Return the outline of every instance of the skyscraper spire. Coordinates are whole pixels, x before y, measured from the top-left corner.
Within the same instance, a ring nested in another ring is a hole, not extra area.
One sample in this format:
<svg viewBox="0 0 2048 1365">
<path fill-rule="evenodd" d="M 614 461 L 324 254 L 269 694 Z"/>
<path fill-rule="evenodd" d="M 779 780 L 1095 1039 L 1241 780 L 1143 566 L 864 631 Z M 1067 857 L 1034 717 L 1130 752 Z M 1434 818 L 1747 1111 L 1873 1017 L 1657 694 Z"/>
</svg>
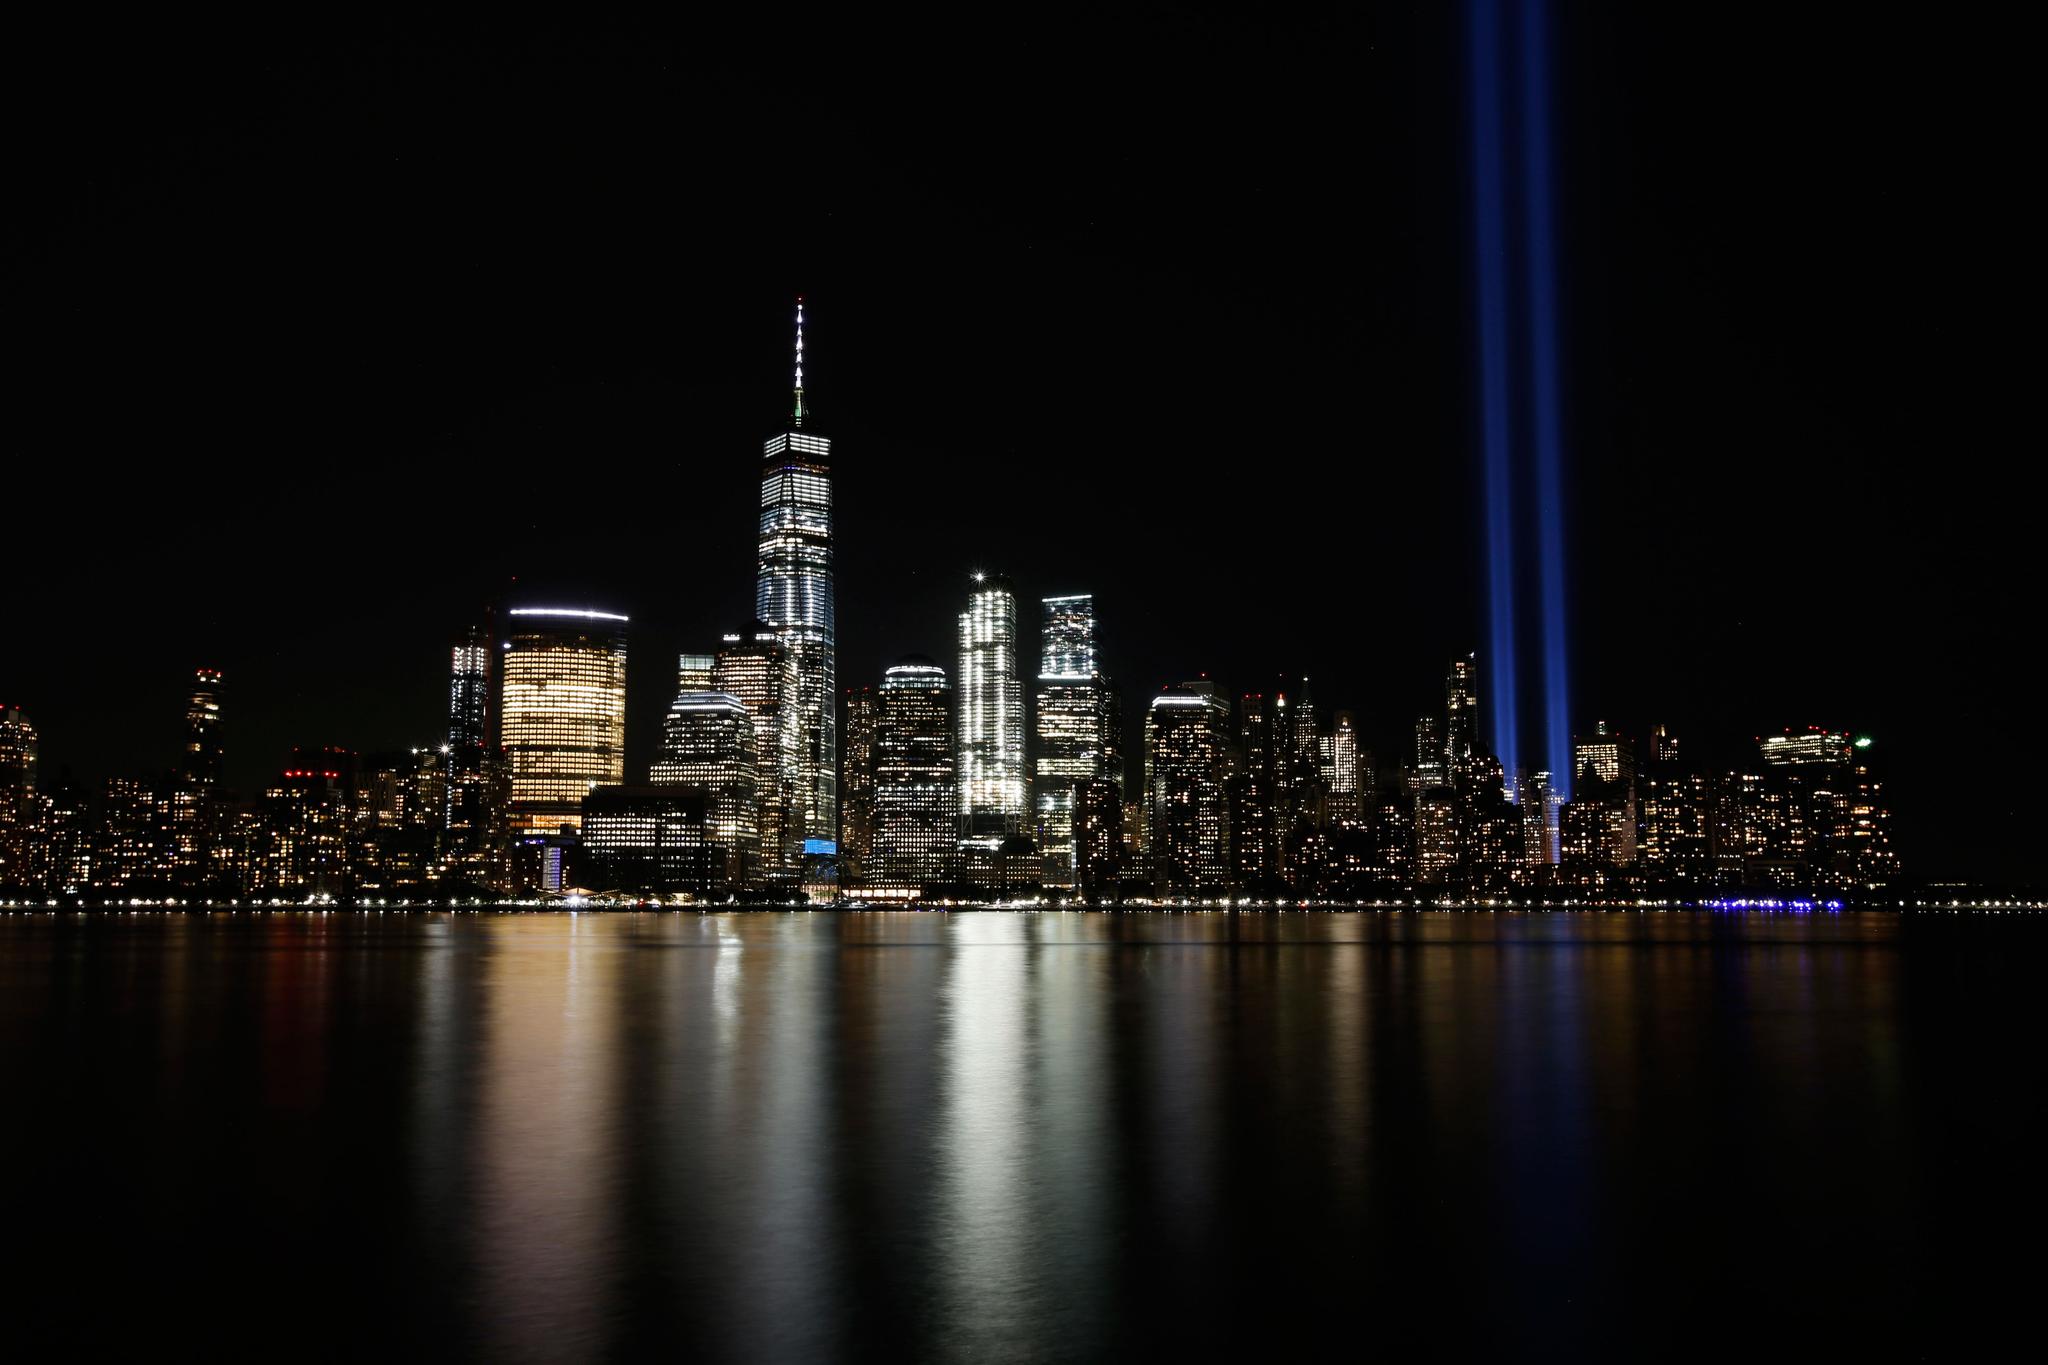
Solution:
<svg viewBox="0 0 2048 1365">
<path fill-rule="evenodd" d="M 792 424 L 794 428 L 801 428 L 805 415 L 804 392 L 804 374 L 803 303 L 800 295 L 797 300 L 795 355 L 794 395 Z"/>
</svg>

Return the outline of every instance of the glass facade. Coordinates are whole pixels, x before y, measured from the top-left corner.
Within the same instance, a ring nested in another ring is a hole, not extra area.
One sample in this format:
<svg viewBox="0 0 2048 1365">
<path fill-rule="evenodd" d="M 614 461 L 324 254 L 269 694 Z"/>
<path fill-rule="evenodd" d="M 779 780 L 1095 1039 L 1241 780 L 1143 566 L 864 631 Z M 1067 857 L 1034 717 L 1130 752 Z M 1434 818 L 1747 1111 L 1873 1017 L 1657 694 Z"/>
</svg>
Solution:
<svg viewBox="0 0 2048 1365">
<path fill-rule="evenodd" d="M 187 786 L 210 788 L 218 784 L 221 777 L 223 748 L 221 732 L 224 677 L 218 669 L 198 668 L 195 673 L 185 718 L 186 739 L 184 749 L 183 778 Z"/>
<path fill-rule="evenodd" d="M 1344 819 L 1355 820 L 1360 816 L 1361 806 L 1362 774 L 1355 717 L 1348 711 L 1337 711 L 1333 718 L 1333 729 L 1329 738 L 1329 759 L 1327 780 L 1333 810 Z"/>
<path fill-rule="evenodd" d="M 583 800 L 593 787 L 623 781 L 626 692 L 626 616 L 580 609 L 532 607 L 511 610 L 501 669 L 500 736 L 510 773 L 509 824 L 513 834 L 545 834 L 579 826 Z"/>
<path fill-rule="evenodd" d="M 755 733 L 752 715 L 738 697 L 716 691 L 688 691 L 679 693 L 665 718 L 660 756 L 650 769 L 649 785 L 688 789 L 705 797 L 706 884 L 709 889 L 740 890 L 752 884 L 759 855 L 759 798 L 755 760 Z"/>
<path fill-rule="evenodd" d="M 28 886 L 35 877 L 29 866 L 41 809 L 36 792 L 39 747 L 36 730 L 25 713 L 16 707 L 0 707 L 0 886 Z"/>
<path fill-rule="evenodd" d="M 488 628 L 472 627 L 452 645 L 447 743 L 445 824 L 452 852 L 470 852 L 482 846 L 488 838 L 490 818 L 487 775 L 489 767 L 489 714 L 491 654 Z"/>
<path fill-rule="evenodd" d="M 953 749 L 952 697 L 945 671 L 928 659 L 912 656 L 887 669 L 877 696 L 873 760 L 874 829 L 866 885 L 910 891 L 947 879 L 958 827 Z"/>
<path fill-rule="evenodd" d="M 842 883 L 857 886 L 866 873 L 874 839 L 874 748 L 876 728 L 880 714 L 880 700 L 873 688 L 861 687 L 847 693 L 844 732 L 844 769 L 840 788 L 841 804 L 841 831 L 839 848 Z"/>
<path fill-rule="evenodd" d="M 967 610 L 959 616 L 958 771 L 959 810 L 963 835 L 998 836 L 1022 833 L 1026 816 L 1025 720 L 1023 693 L 1017 666 L 1015 592 L 1006 578 L 977 574 Z"/>
<path fill-rule="evenodd" d="M 670 786 L 604 786 L 591 791 L 584 800 L 578 867 L 573 880 L 593 890 L 707 893 L 719 890 L 714 842 L 709 833 L 708 797 L 701 791 Z"/>
<path fill-rule="evenodd" d="M 1453 775 L 1461 773 L 1479 752 L 1477 732 L 1476 660 L 1473 656 L 1451 660 L 1446 677 L 1445 765 Z"/>
<path fill-rule="evenodd" d="M 1119 721 L 1113 689 L 1097 667 L 1094 603 L 1091 594 L 1043 598 L 1043 650 L 1037 689 L 1034 783 L 1037 839 L 1041 858 L 1041 884 L 1049 890 L 1071 890 L 1080 885 L 1075 831 L 1078 784 L 1093 781 L 1121 782 Z"/>
<path fill-rule="evenodd" d="M 1229 704 L 1206 681 L 1181 685 L 1157 696 L 1151 704 L 1146 731 L 1147 832 L 1158 892 L 1167 896 L 1211 896 L 1223 894 L 1230 884 L 1230 823 L 1225 791 L 1230 755 Z"/>
<path fill-rule="evenodd" d="M 799 662 L 778 631 L 759 623 L 753 631 L 726 635 L 713 663 L 712 680 L 715 690 L 737 700 L 745 709 L 753 728 L 753 757 L 757 791 L 758 881 L 785 886 L 800 876 L 803 827 L 800 749 L 802 742 Z"/>
<path fill-rule="evenodd" d="M 830 440 L 802 429 L 807 415 L 803 390 L 804 316 L 798 301 L 795 394 L 790 429 L 769 439 L 764 446 L 760 507 L 756 616 L 777 634 L 793 658 L 797 677 L 794 705 L 799 717 L 794 767 L 786 775 L 794 800 L 795 837 L 834 840 L 838 837 L 836 631 L 834 603 Z"/>
</svg>

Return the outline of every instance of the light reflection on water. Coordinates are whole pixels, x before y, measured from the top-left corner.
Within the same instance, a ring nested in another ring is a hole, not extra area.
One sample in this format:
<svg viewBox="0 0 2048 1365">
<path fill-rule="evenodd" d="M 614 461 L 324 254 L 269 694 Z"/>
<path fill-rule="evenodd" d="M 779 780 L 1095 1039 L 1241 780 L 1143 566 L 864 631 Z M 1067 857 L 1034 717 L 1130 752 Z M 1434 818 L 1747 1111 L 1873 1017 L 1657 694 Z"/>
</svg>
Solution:
<svg viewBox="0 0 2048 1365">
<path fill-rule="evenodd" d="M 2048 1209 L 2023 1133 L 2039 1130 L 2045 1063 L 2025 1001 L 2041 984 L 2038 934 L 1929 934 L 1888 916 L 773 914 L 22 917 L 0 926 L 0 1048 L 12 1116 L 0 1133 L 9 1172 L 6 1225 L 44 1269 L 20 1286 L 29 1343 L 50 1352 L 204 1340 L 349 1357 L 381 1350 L 555 1361 L 658 1354 L 727 1359 L 999 1359 L 1306 1351 L 1338 1330 L 1395 1357 L 1544 1344 L 1555 1354 L 1681 1354 L 1767 1327 L 1780 1342 L 1899 1344 L 2005 1273 L 1978 1227 Z"/>
</svg>

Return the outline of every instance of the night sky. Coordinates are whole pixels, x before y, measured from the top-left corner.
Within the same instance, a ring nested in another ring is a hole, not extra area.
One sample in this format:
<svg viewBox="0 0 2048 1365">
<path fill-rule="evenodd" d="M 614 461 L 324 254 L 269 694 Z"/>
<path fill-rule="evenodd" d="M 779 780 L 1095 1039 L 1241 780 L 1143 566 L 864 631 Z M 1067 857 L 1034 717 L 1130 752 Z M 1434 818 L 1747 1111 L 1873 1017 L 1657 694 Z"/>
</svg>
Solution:
<svg viewBox="0 0 2048 1365">
<path fill-rule="evenodd" d="M 813 426 L 836 442 L 841 683 L 866 683 L 906 651 L 953 661 L 953 621 L 972 568 L 1009 571 L 1023 595 L 1095 591 L 1108 664 L 1134 714 L 1160 684 L 1206 672 L 1235 688 L 1292 670 L 1393 756 L 1419 711 L 1439 708 L 1444 661 L 1486 642 L 1476 417 L 1464 40 L 1457 6 L 1268 24 L 1244 7 L 956 11 L 941 27 L 849 8 L 714 29 L 692 14 L 639 30 L 508 29 L 450 18 L 333 28 L 275 18 L 259 29 L 189 15 L 20 33 L 15 210 L 9 607 L 0 691 L 41 729 L 46 782 L 169 766 L 191 666 L 229 670 L 229 780 L 253 789 L 297 742 L 384 749 L 440 739 L 448 639 L 516 574 L 518 599 L 609 606 L 632 614 L 632 772 L 652 750 L 679 648 L 705 648 L 751 615 L 758 450 L 786 413 L 791 300 L 806 296 Z M 1566 6 L 1558 14 L 1556 82 L 1577 721 L 1669 722 L 1705 755 L 1738 762 L 1751 735 L 1810 722 L 1876 736 L 1909 874 L 2039 879 L 2025 653 L 2040 580 L 2011 463 L 2036 457 L 2016 418 L 2035 286 L 2016 38 L 1996 31 L 1884 26 L 1871 12 L 1646 14 Z"/>
</svg>

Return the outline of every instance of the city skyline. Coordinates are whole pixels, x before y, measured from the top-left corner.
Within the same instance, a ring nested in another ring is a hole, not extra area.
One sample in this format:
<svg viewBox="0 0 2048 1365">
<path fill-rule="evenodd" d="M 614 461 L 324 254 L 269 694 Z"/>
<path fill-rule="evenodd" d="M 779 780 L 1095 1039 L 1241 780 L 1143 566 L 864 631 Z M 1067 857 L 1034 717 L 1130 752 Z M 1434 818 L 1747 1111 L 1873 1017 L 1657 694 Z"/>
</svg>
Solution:
<svg viewBox="0 0 2048 1365">
<path fill-rule="evenodd" d="M 1862 758 L 1873 740 L 1815 725 L 1756 741 L 1756 760 L 1717 774 L 1679 759 L 1680 738 L 1661 720 L 1648 732 L 1641 790 L 1634 740 L 1605 719 L 1568 729 L 1560 772 L 1504 762 L 1517 708 L 1489 693 L 1515 684 L 1516 661 L 1483 682 L 1477 649 L 1449 660 L 1439 706 L 1415 719 L 1405 763 L 1377 762 L 1350 708 L 1318 711 L 1311 677 L 1289 674 L 1236 693 L 1208 674 L 1166 685 L 1135 716 L 1143 774 L 1126 774 L 1123 700 L 1104 668 L 1093 592 L 1043 596 L 1035 682 L 1027 686 L 1033 644 L 1012 578 L 980 567 L 968 573 L 954 673 L 909 653 L 871 682 L 837 687 L 834 478 L 830 440 L 807 430 L 805 301 L 797 296 L 788 422 L 763 444 L 754 620 L 708 652 L 680 653 L 654 760 L 628 760 L 629 615 L 589 605 L 536 605 L 509 586 L 452 638 L 443 745 L 416 746 L 396 763 L 339 746 L 299 746 L 253 808 L 223 785 L 223 671 L 197 667 L 175 775 L 112 777 L 88 797 L 60 777 L 46 830 L 30 799 L 40 761 L 31 718 L 7 709 L 7 867 L 17 891 L 38 877 L 74 893 L 169 884 L 203 892 L 406 886 L 457 878 L 511 892 L 601 884 L 730 896 L 876 889 L 885 897 L 1037 894 L 1105 902 L 1155 895 L 1207 899 L 1274 894 L 1336 900 L 1393 887 L 1474 895 L 1521 892 L 1882 891 L 1900 878 L 1890 802 Z M 903 765 L 908 715 L 947 749 Z M 933 692 L 939 709 L 905 713 L 906 686 Z M 861 767 L 839 765 L 842 724 Z M 949 806 L 931 778 L 953 771 Z M 841 826 L 840 788 L 859 794 Z M 1811 769 L 1821 781 L 1770 780 Z"/>
<path fill-rule="evenodd" d="M 233 679 L 241 743 L 226 756 L 230 786 L 259 784 L 293 744 L 408 745 L 447 684 L 437 653 L 512 578 L 536 600 L 603 602 L 634 619 L 629 759 L 652 757 L 670 660 L 753 614 L 756 471 L 744 461 L 788 410 L 789 300 L 811 303 L 806 372 L 840 465 L 837 652 L 847 682 L 948 639 L 958 575 L 979 565 L 1011 574 L 1023 599 L 1089 590 L 1113 621 L 1103 663 L 1124 689 L 1127 747 L 1150 689 L 1203 672 L 1236 681 L 1290 669 L 1357 713 L 1365 746 L 1386 753 L 1439 689 L 1442 659 L 1491 653 L 1465 34 L 1453 8 L 1266 24 L 1246 14 L 1164 24 L 1105 16 L 1088 43 L 1121 76 L 1047 121 L 981 92 L 1032 88 L 1021 54 L 928 75 L 985 118 L 953 125 L 826 53 L 881 41 L 827 18 L 801 55 L 748 31 L 667 25 L 563 51 L 421 25 L 396 69 L 368 35 L 320 34 L 339 72 L 394 71 L 388 99 L 344 74 L 338 104 L 293 97 L 327 79 L 311 55 L 256 65 L 174 27 L 94 59 L 105 108 L 54 140 L 25 320 L 38 342 L 22 383 L 33 495 L 19 532 L 28 574 L 0 701 L 26 708 L 82 782 L 175 759 L 146 705 L 207 663 Z M 1560 257 L 1573 722 L 1669 723 L 1708 748 L 1794 723 L 1852 727 L 1879 737 L 1908 794 L 1939 790 L 1955 732 L 1999 723 L 1978 687 L 2021 643 L 2008 585 L 2026 581 L 2017 508 L 1970 473 L 2023 389 L 1994 320 L 2003 291 L 1964 222 L 2011 230 L 1979 138 L 1996 82 L 1935 113 L 1884 97 L 1894 36 L 1789 18 L 1761 54 L 1733 27 L 1562 12 L 1557 19 Z M 1929 875 L 2010 879 L 2041 800 L 2017 772 L 1992 772 L 1971 803 L 1920 800 L 1899 813 Z M 673 176 L 677 129 L 711 125 L 765 75 L 792 78 L 789 99 Z M 537 136 L 481 146 L 462 129 L 542 88 L 564 96 Z M 1201 72 L 1243 49 L 1269 53 L 1265 94 L 1219 109 Z M 1133 117 L 1186 109 L 1194 128 L 1132 156 Z M 748 212 L 788 189 L 784 148 L 801 147 L 801 209 Z M 1203 553 L 1178 557 L 1164 592 L 1159 549 L 1209 531 Z M 1305 185 L 1360 197 L 1366 213 L 1328 211 Z M 500 186 L 540 186 L 537 203 L 506 213 Z M 1747 71 L 1750 97 L 1728 108 L 1721 72 Z M 1878 121 L 1868 137 L 1841 137 L 1841 109 Z M 1937 291 L 1914 261 L 1963 273 Z M 1908 186 L 1880 212 L 1873 185 Z"/>
</svg>

